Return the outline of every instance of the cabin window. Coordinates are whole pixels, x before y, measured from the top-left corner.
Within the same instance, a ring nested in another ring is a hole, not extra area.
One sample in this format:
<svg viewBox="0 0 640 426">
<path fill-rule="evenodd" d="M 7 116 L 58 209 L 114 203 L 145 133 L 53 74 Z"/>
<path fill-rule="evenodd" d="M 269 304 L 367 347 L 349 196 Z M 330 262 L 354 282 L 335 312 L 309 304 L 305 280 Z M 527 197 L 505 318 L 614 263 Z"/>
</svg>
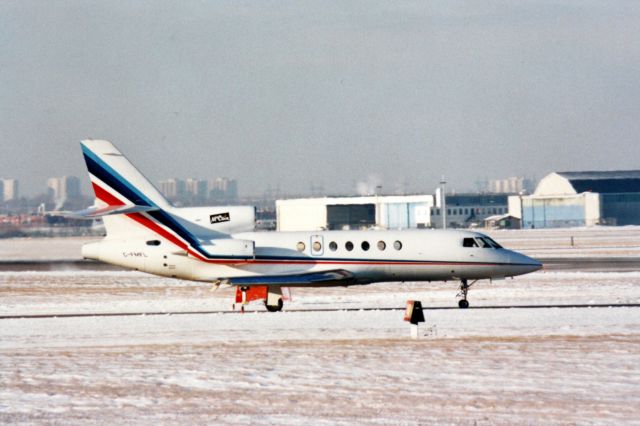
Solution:
<svg viewBox="0 0 640 426">
<path fill-rule="evenodd" d="M 312 247 L 314 252 L 320 252 L 322 250 L 322 246 L 320 242 L 318 241 L 314 241 Z"/>
<path fill-rule="evenodd" d="M 368 251 L 370 247 L 370 245 L 367 241 L 363 241 L 361 244 L 361 247 L 363 251 Z"/>
<path fill-rule="evenodd" d="M 347 243 L 346 241 L 345 247 L 347 251 L 352 251 L 354 247 L 353 243 L 349 241 Z"/>
<path fill-rule="evenodd" d="M 378 241 L 377 246 L 379 250 L 384 251 L 386 248 L 386 243 L 383 241 Z"/>
<path fill-rule="evenodd" d="M 296 247 L 298 251 L 302 252 L 304 251 L 306 246 L 305 246 L 304 242 L 298 242 Z"/>
<path fill-rule="evenodd" d="M 402 249 L 402 245 L 401 241 L 396 240 L 393 245 L 396 250 L 400 250 Z"/>
<path fill-rule="evenodd" d="M 336 251 L 338 247 L 337 243 L 335 241 L 331 241 L 333 242 L 330 242 L 329 247 L 331 251 Z"/>
<path fill-rule="evenodd" d="M 463 241 L 463 247 L 479 247 L 479 246 L 475 239 L 473 238 L 464 238 Z"/>
<path fill-rule="evenodd" d="M 158 240 L 150 240 L 146 242 L 146 245 L 151 246 L 158 246 L 162 243 Z"/>
</svg>

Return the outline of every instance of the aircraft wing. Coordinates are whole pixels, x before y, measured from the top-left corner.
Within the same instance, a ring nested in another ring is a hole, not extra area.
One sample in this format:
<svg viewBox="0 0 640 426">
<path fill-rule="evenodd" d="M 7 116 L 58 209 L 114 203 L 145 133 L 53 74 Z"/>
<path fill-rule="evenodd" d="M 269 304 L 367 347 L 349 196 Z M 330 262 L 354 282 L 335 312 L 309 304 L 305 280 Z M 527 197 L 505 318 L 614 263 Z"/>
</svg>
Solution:
<svg viewBox="0 0 640 426">
<path fill-rule="evenodd" d="M 316 272 L 299 274 L 283 275 L 271 275 L 244 277 L 228 278 L 227 283 L 233 285 L 242 285 L 246 286 L 259 285 L 302 285 L 307 284 L 309 285 L 327 283 L 342 283 L 347 284 L 353 281 L 353 275 L 349 272 L 345 270 L 331 270 L 333 271 Z"/>
</svg>

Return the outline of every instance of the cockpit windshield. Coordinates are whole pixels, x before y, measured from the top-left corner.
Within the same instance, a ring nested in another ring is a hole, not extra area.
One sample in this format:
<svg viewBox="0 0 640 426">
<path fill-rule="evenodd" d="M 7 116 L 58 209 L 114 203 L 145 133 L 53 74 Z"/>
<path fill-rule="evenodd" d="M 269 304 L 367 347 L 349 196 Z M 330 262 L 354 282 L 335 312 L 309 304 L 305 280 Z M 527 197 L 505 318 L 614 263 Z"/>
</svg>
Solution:
<svg viewBox="0 0 640 426">
<path fill-rule="evenodd" d="M 503 249 L 499 244 L 489 237 L 484 236 L 482 237 L 471 238 L 469 237 L 463 239 L 463 247 L 488 248 Z"/>
<path fill-rule="evenodd" d="M 503 247 L 489 237 L 485 236 L 477 238 L 482 240 L 486 243 L 490 245 L 489 246 L 493 248 L 500 249 Z"/>
</svg>

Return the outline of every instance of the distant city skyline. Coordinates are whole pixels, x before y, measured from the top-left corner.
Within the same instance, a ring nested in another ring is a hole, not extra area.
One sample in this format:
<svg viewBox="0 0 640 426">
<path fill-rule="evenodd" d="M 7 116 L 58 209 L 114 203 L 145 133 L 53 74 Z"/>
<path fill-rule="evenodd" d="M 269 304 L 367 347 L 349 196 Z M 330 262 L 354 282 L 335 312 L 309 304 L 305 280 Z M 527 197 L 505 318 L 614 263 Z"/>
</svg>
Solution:
<svg viewBox="0 0 640 426">
<path fill-rule="evenodd" d="M 242 194 L 257 196 L 274 187 L 287 194 L 366 192 L 381 185 L 384 192 L 433 192 L 443 174 L 451 191 L 474 191 L 480 179 L 502 179 L 509 176 L 541 177 L 552 171 L 637 169 L 640 156 L 640 86 L 637 77 L 640 66 L 640 2 L 630 1 L 602 2 L 596 0 L 459 2 L 441 0 L 396 2 L 288 1 L 275 3 L 139 1 L 135 2 L 27 1 L 0 3 L 0 177 L 18 179 L 23 196 L 40 194 L 50 176 L 78 175 L 84 194 L 91 192 L 78 142 L 88 137 L 109 139 L 155 183 L 169 176 L 232 176 L 242 183 Z"/>
<path fill-rule="evenodd" d="M 191 202 L 212 201 L 228 201 L 239 200 L 242 196 L 238 189 L 238 182 L 235 178 L 217 177 L 206 179 L 197 179 L 189 177 L 174 177 L 159 180 L 154 185 L 164 196 L 173 201 L 184 201 L 184 196 L 193 198 Z M 9 201 L 21 198 L 46 197 L 54 201 L 74 199 L 93 196 L 93 190 L 83 191 L 81 187 L 82 179 L 75 176 L 48 177 L 45 185 L 34 194 L 23 194 L 18 191 L 20 184 L 18 179 L 0 179 L 0 201 Z M 385 191 L 382 185 L 373 186 L 372 181 L 357 187 L 352 191 L 344 194 L 332 194 L 325 191 L 324 187 L 318 186 L 311 186 L 306 193 L 286 193 L 279 189 L 267 188 L 263 194 L 256 195 L 252 194 L 244 198 L 250 198 L 264 196 L 275 199 L 279 197 L 304 196 L 314 197 L 337 196 L 362 196 L 379 194 L 394 195 L 410 195 L 411 193 L 402 191 L 398 186 L 394 191 Z M 506 193 L 532 192 L 537 181 L 528 178 L 512 176 L 500 179 L 486 179 L 477 181 L 475 190 L 463 191 L 470 193 Z M 419 194 L 423 195 L 434 194 L 436 189 L 432 191 L 425 190 Z M 461 191 L 447 189 L 447 193 L 454 194 Z"/>
</svg>

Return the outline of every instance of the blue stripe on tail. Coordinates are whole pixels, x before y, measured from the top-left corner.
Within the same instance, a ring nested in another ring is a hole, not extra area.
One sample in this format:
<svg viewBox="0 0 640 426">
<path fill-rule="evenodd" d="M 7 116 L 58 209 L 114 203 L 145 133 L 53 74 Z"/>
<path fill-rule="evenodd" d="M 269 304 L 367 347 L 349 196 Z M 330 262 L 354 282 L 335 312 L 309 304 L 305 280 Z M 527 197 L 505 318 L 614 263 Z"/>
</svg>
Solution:
<svg viewBox="0 0 640 426">
<path fill-rule="evenodd" d="M 90 173 L 95 176 L 133 204 L 159 208 L 146 213 L 178 235 L 187 242 L 202 255 L 207 258 L 211 257 L 200 247 L 200 241 L 195 237 L 169 214 L 160 208 L 152 201 L 130 183 L 89 149 L 83 145 L 82 148 L 86 164 Z"/>
</svg>

